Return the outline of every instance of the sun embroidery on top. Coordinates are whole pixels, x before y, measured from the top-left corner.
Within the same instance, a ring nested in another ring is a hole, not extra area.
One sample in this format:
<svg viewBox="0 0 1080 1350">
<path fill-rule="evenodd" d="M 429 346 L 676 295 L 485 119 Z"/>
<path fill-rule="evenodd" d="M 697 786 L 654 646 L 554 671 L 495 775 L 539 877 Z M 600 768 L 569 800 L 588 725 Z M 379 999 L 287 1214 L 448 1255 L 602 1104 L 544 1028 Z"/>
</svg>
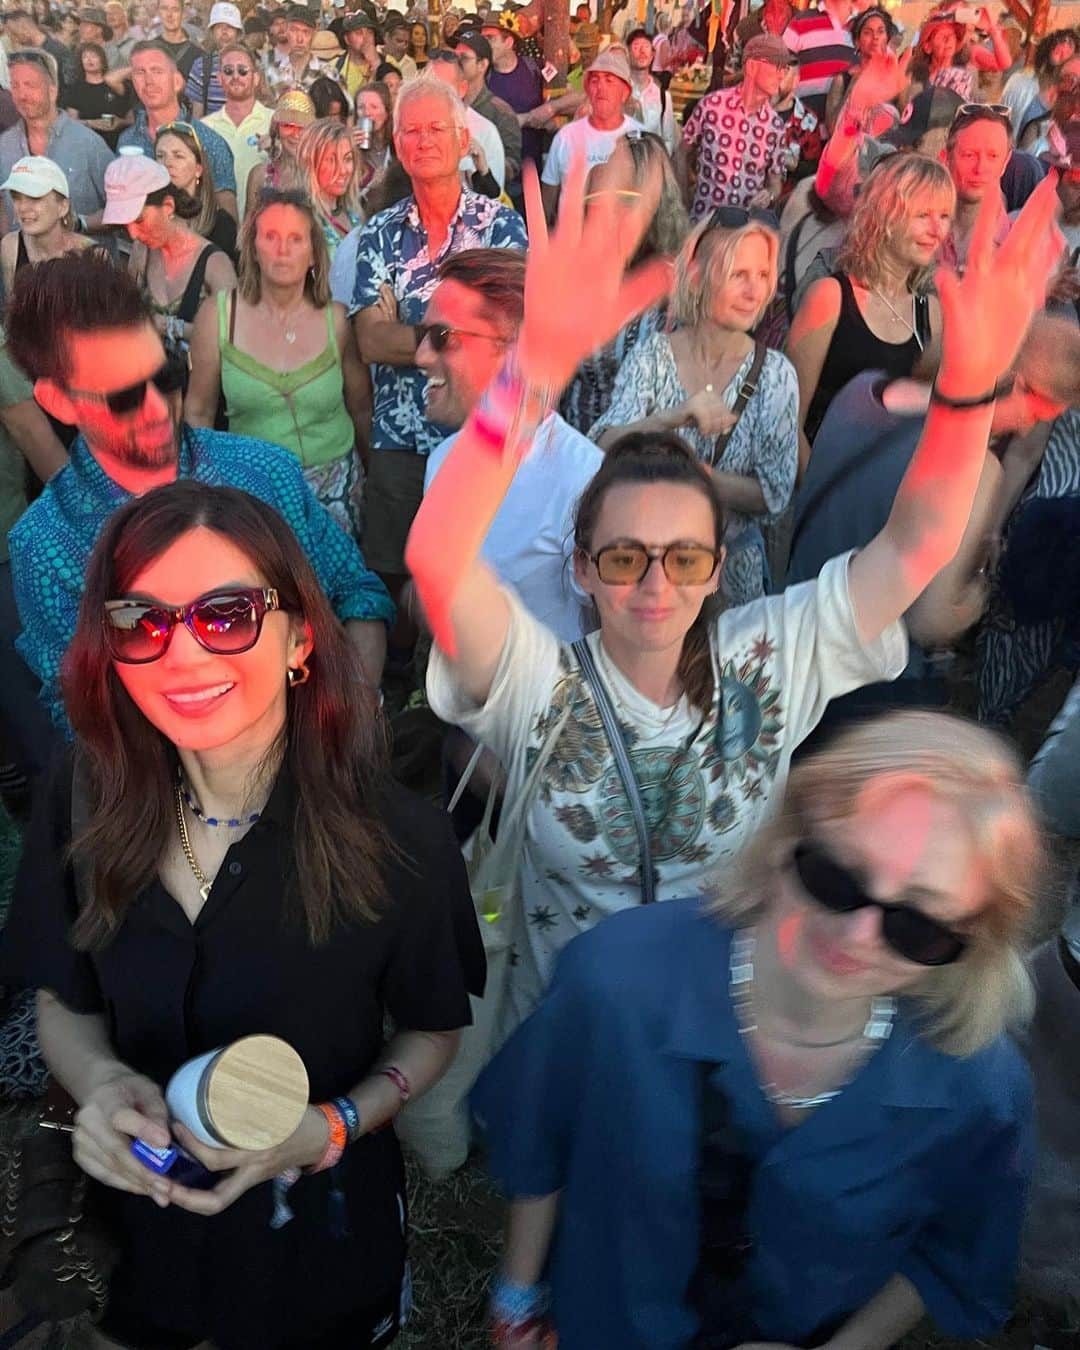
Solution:
<svg viewBox="0 0 1080 1350">
<path fill-rule="evenodd" d="M 766 780 L 775 778 L 780 756 L 780 740 L 784 725 L 779 690 L 774 684 L 769 660 L 775 653 L 775 645 L 763 634 L 752 643 L 749 656 L 738 664 L 730 659 L 721 666 L 716 694 L 716 727 L 702 758 L 702 767 L 712 783 L 721 782 L 726 789 L 738 785 L 744 801 L 762 797 Z M 714 812 L 714 825 L 722 827 Z"/>
</svg>

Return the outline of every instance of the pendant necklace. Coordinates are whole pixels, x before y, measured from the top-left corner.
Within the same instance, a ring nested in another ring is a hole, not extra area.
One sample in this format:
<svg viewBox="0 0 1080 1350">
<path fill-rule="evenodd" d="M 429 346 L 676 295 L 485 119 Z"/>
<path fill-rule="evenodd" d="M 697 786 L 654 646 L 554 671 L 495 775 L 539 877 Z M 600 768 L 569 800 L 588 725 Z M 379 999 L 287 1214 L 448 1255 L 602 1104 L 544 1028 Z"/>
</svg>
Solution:
<svg viewBox="0 0 1080 1350">
<path fill-rule="evenodd" d="M 198 884 L 201 897 L 204 902 L 208 899 L 212 885 L 212 879 L 207 877 L 200 867 L 195 857 L 189 838 L 184 812 L 183 792 L 179 781 L 175 786 L 175 803 L 181 846 L 187 862 Z"/>
<path fill-rule="evenodd" d="M 915 295 L 911 294 L 912 312 L 912 321 L 910 322 L 895 308 L 881 290 L 875 287 L 872 291 L 882 302 L 897 321 L 910 330 L 920 351 L 924 351 L 924 344 L 920 338 L 914 321 L 915 317 Z"/>
</svg>

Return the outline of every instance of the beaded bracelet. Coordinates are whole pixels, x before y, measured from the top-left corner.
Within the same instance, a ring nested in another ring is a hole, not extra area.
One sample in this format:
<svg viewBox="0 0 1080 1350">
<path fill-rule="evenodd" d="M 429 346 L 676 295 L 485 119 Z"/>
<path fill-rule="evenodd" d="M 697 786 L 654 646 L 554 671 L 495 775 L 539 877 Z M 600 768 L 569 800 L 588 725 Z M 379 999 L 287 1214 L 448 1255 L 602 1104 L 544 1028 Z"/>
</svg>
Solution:
<svg viewBox="0 0 1080 1350">
<path fill-rule="evenodd" d="M 303 1169 L 306 1174 L 315 1174 L 332 1168 L 340 1161 L 348 1141 L 348 1132 L 345 1117 L 333 1103 L 318 1103 L 315 1108 L 320 1111 L 328 1122 L 329 1134 L 327 1144 L 321 1157 L 316 1163 Z"/>
</svg>

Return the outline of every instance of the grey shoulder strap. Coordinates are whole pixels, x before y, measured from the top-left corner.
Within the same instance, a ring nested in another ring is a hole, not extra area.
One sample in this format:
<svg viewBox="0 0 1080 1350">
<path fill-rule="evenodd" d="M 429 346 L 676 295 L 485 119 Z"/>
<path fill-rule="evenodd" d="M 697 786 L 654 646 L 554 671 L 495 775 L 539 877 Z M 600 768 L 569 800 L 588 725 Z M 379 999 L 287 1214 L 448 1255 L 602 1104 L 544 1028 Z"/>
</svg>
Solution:
<svg viewBox="0 0 1080 1350">
<path fill-rule="evenodd" d="M 655 899 L 655 878 L 648 825 L 639 786 L 631 764 L 627 747 L 610 696 L 597 668 L 587 641 L 582 639 L 573 644 L 573 649 L 583 674 L 591 690 L 631 811 L 637 836 L 639 853 L 639 874 L 643 904 L 652 903 Z"/>
</svg>

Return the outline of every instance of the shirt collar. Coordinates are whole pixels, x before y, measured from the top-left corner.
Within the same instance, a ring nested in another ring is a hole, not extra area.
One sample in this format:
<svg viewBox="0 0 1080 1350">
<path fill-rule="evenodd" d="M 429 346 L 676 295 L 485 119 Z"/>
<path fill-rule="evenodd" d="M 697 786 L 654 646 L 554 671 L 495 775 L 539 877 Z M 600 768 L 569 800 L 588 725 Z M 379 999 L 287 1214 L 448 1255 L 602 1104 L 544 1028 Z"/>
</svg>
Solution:
<svg viewBox="0 0 1080 1350">
<path fill-rule="evenodd" d="M 719 1064 L 730 1061 L 740 1035 L 727 988 L 732 930 L 721 918 L 710 915 L 702 901 L 693 938 L 681 954 L 678 971 L 673 971 L 669 1005 L 672 1011 L 663 1053 L 674 1057 Z M 925 1110 L 952 1106 L 953 1062 L 919 1035 L 909 1008 L 902 1002 L 891 1037 L 876 1054 L 880 1059 L 876 1099 L 886 1106 Z"/>
<path fill-rule="evenodd" d="M 448 223 L 447 234 L 447 243 L 452 238 L 454 231 L 458 224 L 464 220 L 470 204 L 468 199 L 475 196 L 462 187 L 459 197 L 458 205 Z M 413 230 L 423 233 L 426 241 L 427 237 L 426 232 L 421 220 L 415 196 L 411 196 L 406 199 L 405 223 Z"/>
<path fill-rule="evenodd" d="M 84 487 L 97 497 L 115 506 L 127 500 L 131 494 L 108 475 L 94 456 L 83 434 L 79 432 L 71 444 L 69 455 L 71 468 Z M 193 478 L 198 454 L 198 442 L 192 430 L 185 425 L 181 429 L 178 462 L 177 479 Z"/>
</svg>

